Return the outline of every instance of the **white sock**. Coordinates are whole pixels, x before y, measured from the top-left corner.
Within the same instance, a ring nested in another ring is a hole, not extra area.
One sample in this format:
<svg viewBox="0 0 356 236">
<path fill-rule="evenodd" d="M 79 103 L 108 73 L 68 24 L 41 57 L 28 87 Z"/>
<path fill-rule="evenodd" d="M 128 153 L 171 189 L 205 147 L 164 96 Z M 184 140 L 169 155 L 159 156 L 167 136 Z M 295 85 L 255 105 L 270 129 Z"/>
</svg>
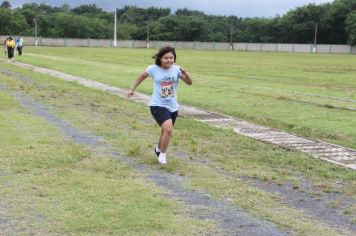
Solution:
<svg viewBox="0 0 356 236">
<path fill-rule="evenodd" d="M 161 152 L 161 150 L 157 147 L 155 147 L 156 152 Z"/>
<path fill-rule="evenodd" d="M 167 163 L 166 158 L 166 153 L 163 153 L 161 152 L 158 158 L 158 161 L 162 164 L 166 164 Z"/>
</svg>

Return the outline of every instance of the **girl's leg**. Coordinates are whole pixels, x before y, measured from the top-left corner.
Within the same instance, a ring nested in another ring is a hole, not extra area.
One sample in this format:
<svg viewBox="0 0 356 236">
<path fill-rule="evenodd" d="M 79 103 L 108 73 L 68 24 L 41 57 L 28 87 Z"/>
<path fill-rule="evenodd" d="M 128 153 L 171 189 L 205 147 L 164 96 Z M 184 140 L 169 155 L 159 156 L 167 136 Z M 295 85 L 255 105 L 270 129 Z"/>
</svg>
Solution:
<svg viewBox="0 0 356 236">
<path fill-rule="evenodd" d="M 166 153 L 170 139 L 172 135 L 173 129 L 173 124 L 172 119 L 167 119 L 169 120 L 164 121 L 161 126 L 161 136 L 158 144 L 161 151 L 161 153 Z"/>
<path fill-rule="evenodd" d="M 161 149 L 161 142 L 163 134 L 163 129 L 161 126 L 161 132 L 158 144 L 158 148 Z"/>
</svg>

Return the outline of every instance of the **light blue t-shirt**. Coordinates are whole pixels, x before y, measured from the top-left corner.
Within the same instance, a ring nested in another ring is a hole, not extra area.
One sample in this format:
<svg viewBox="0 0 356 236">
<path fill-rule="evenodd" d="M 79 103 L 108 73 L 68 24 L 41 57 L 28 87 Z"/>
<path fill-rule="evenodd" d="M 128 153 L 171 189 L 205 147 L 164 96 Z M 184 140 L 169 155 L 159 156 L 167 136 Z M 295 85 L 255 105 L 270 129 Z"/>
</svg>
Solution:
<svg viewBox="0 0 356 236">
<path fill-rule="evenodd" d="M 149 74 L 153 81 L 153 92 L 148 106 L 158 106 L 167 108 L 170 112 L 174 112 L 178 110 L 177 93 L 177 88 L 179 79 L 181 75 L 180 67 L 176 65 L 172 65 L 169 69 L 164 69 L 156 65 L 151 65 L 147 67 L 146 72 Z"/>
</svg>

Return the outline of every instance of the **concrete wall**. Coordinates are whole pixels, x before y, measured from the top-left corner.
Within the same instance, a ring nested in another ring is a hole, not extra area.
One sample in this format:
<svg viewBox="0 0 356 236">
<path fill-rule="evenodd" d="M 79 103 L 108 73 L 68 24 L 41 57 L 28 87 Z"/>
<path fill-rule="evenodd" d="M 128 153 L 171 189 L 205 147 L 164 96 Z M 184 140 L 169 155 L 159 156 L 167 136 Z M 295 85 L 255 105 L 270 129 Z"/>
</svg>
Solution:
<svg viewBox="0 0 356 236">
<path fill-rule="evenodd" d="M 261 50 L 264 51 L 269 51 L 271 52 L 276 51 L 278 50 L 277 45 L 278 44 L 271 44 L 267 43 L 265 44 L 261 44 Z"/>
<path fill-rule="evenodd" d="M 309 44 L 293 44 L 293 52 L 302 52 L 306 53 L 308 52 L 312 52 L 312 50 L 313 46 Z"/>
<path fill-rule="evenodd" d="M 350 54 L 352 52 L 352 48 L 348 45 L 331 45 L 331 53 L 346 53 Z"/>
<path fill-rule="evenodd" d="M 214 50 L 229 50 L 231 49 L 231 45 L 228 43 L 223 43 L 215 42 L 217 43 L 213 43 L 213 46 Z"/>
<path fill-rule="evenodd" d="M 262 47 L 261 49 L 261 44 L 259 43 L 247 43 L 246 46 L 246 50 L 249 51 L 261 51 Z"/>
<path fill-rule="evenodd" d="M 332 47 L 332 45 L 317 45 L 316 50 L 318 53 L 331 53 Z"/>
<path fill-rule="evenodd" d="M 293 50 L 294 44 L 277 44 L 277 51 L 280 52 L 293 52 Z"/>
<path fill-rule="evenodd" d="M 150 41 L 148 44 L 146 41 L 134 40 L 117 40 L 117 48 L 160 48 L 169 45 L 176 47 L 178 49 L 188 49 L 211 50 L 231 50 L 231 48 L 236 51 L 258 51 L 281 52 L 293 52 L 310 53 L 314 51 L 314 46 L 311 44 L 283 44 L 261 43 L 233 43 L 232 48 L 230 43 L 212 42 L 194 42 Z M 56 46 L 61 47 L 65 46 L 70 47 L 113 47 L 113 40 L 101 39 L 82 39 L 60 38 L 47 38 L 37 37 L 37 46 Z M 352 54 L 356 54 L 356 46 L 351 47 L 350 45 L 327 45 L 319 44 L 315 49 L 317 53 L 329 53 Z M 32 46 L 36 45 L 36 41 L 34 37 L 24 37 L 24 46 L 28 45 Z M 0 36 L 0 44 L 3 44 L 5 39 L 8 36 Z"/>
</svg>

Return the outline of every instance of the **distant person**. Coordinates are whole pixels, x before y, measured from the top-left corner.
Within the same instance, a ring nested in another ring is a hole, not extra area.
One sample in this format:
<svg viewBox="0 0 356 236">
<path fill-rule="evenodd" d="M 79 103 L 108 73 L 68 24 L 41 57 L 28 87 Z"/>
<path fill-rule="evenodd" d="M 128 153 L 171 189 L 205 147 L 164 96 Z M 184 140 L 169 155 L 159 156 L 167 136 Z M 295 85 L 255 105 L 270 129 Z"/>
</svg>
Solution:
<svg viewBox="0 0 356 236">
<path fill-rule="evenodd" d="M 169 142 L 172 135 L 173 127 L 178 114 L 177 89 L 179 79 L 181 79 L 188 85 L 192 85 L 192 80 L 187 71 L 180 67 L 174 64 L 176 61 L 176 53 L 173 47 L 168 46 L 160 49 L 158 53 L 153 56 L 155 60 L 155 65 L 148 66 L 144 72 L 140 74 L 128 92 L 127 97 L 134 95 L 135 90 L 143 80 L 150 76 L 153 81 L 153 92 L 149 104 L 151 113 L 156 122 L 161 128 L 161 133 L 157 147 L 154 148 L 154 151 L 157 156 L 158 160 L 161 164 L 166 164 L 166 154 Z"/>
<path fill-rule="evenodd" d="M 6 44 L 7 49 L 8 61 L 10 62 L 14 62 L 14 53 L 16 45 L 16 44 L 12 37 L 10 35 L 7 39 Z"/>
<path fill-rule="evenodd" d="M 19 55 L 22 55 L 23 43 L 23 38 L 19 35 L 16 40 L 16 48 L 18 52 Z"/>
</svg>

